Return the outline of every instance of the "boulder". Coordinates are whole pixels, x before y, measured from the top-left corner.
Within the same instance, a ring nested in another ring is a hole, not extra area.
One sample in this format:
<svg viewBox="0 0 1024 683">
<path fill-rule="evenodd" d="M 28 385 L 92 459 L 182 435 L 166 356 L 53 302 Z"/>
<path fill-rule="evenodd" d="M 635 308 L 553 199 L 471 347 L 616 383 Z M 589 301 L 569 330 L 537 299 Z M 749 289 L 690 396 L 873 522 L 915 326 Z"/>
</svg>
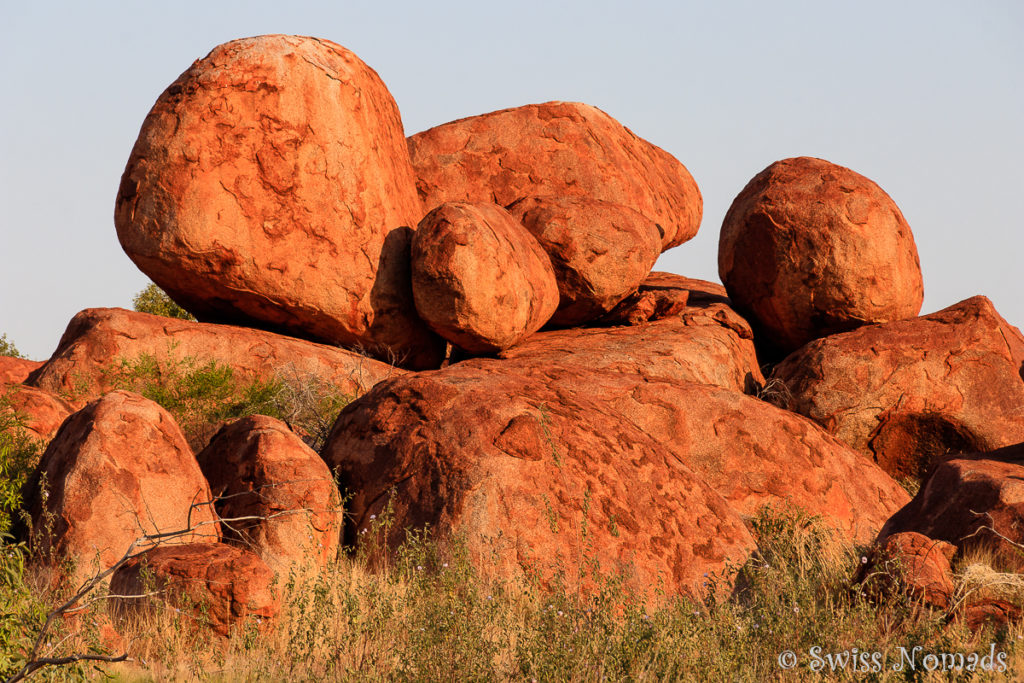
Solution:
<svg viewBox="0 0 1024 683">
<path fill-rule="evenodd" d="M 597 324 L 624 325 L 636 325 L 677 315 L 683 312 L 688 305 L 691 293 L 691 284 L 704 282 L 668 273 L 652 272 L 644 280 L 635 292 L 624 299 L 605 315 L 598 320 Z M 704 293 L 698 289 L 694 298 L 695 306 L 711 303 L 708 297 L 700 298 Z M 721 303 L 728 305 L 728 299 L 723 288 L 719 286 Z M 710 286 L 714 283 L 703 283 Z"/>
<path fill-rule="evenodd" d="M 260 632 L 272 630 L 281 610 L 280 591 L 275 585 L 275 575 L 260 558 L 250 551 L 229 545 L 216 543 L 192 543 L 184 545 L 167 545 L 154 548 L 126 562 L 113 573 L 110 586 L 111 594 L 119 596 L 144 596 L 155 591 L 160 591 L 159 600 L 181 611 L 192 620 L 195 627 L 209 626 L 214 633 L 223 637 L 252 628 Z M 120 616 L 156 607 L 154 598 L 122 597 L 112 601 L 112 611 Z"/>
<path fill-rule="evenodd" d="M 874 182 L 842 166 L 819 159 L 802 157 L 775 162 L 753 178 L 734 200 L 723 221 L 719 244 L 719 274 L 737 309 L 757 320 L 762 335 L 784 355 L 811 340 L 871 323 L 895 321 L 918 315 L 923 299 L 922 277 L 916 247 L 908 224 L 891 198 Z"/>
<path fill-rule="evenodd" d="M 144 356 L 152 357 L 162 369 L 166 363 L 192 358 L 201 363 L 214 361 L 232 368 L 234 378 L 240 381 L 281 379 L 287 381 L 329 383 L 341 393 L 358 395 L 382 379 L 402 371 L 354 352 L 262 331 L 230 326 L 199 323 L 113 308 L 83 310 L 71 320 L 53 356 L 30 376 L 29 384 L 63 396 L 79 406 L 113 388 L 120 360 L 134 361 Z"/>
<path fill-rule="evenodd" d="M 332 475 L 325 462 L 281 421 L 265 416 L 256 415 L 233 421 L 219 430 L 206 448 L 197 455 L 198 462 L 211 487 L 217 511 L 222 520 L 238 520 L 225 523 L 225 540 L 236 543 L 253 551 L 272 569 L 287 577 L 291 569 L 322 568 L 335 558 L 340 538 L 341 499 Z"/>
<path fill-rule="evenodd" d="M 65 420 L 25 487 L 25 506 L 31 515 L 35 558 L 44 564 L 71 560 L 70 582 L 74 585 L 113 565 L 134 546 L 141 550 L 155 543 L 154 534 L 176 534 L 160 540 L 165 543 L 184 543 L 220 540 L 220 527 L 211 503 L 211 491 L 180 429 L 164 409 L 132 392 L 116 391 L 94 401 Z"/>
<path fill-rule="evenodd" d="M 990 452 L 975 454 L 950 459 L 939 464 L 911 502 L 889 519 L 879 534 L 880 540 L 901 532 L 915 532 L 955 545 L 962 551 L 978 548 L 995 554 L 1019 571 L 1024 571 L 1024 564 L 1018 544 L 1024 544 L 1024 443 Z"/>
<path fill-rule="evenodd" d="M 493 204 L 446 203 L 435 208 L 420 222 L 412 244 L 412 271 L 413 291 L 418 312 L 431 328 L 458 347 L 471 353 L 490 353 L 510 347 L 545 324 L 558 306 L 558 287 L 549 258 L 531 234 L 504 209 Z"/>
<path fill-rule="evenodd" d="M 1024 381 L 1020 375 L 1024 361 L 1024 336 L 1000 316 L 986 297 L 974 297 L 935 313 L 911 320 L 869 326 L 814 341 L 785 359 L 772 372 L 771 378 L 785 385 L 789 395 L 784 399 L 788 408 L 807 416 L 880 465 L 893 476 L 921 479 L 939 459 L 949 454 L 989 450 L 1024 441 Z"/>
<path fill-rule="evenodd" d="M 18 384 L 22 383 L 26 380 L 30 373 L 42 365 L 42 362 L 8 356 L 0 355 L 0 388 L 6 384 Z"/>
<path fill-rule="evenodd" d="M 550 258 L 557 280 L 560 299 L 558 308 L 550 321 L 555 325 L 574 326 L 591 321 L 607 313 L 630 294 L 634 293 L 650 272 L 661 251 L 661 236 L 655 223 L 633 209 L 614 203 L 583 197 L 532 197 L 519 200 L 508 207 L 510 213 L 518 219 L 537 240 Z"/>
<path fill-rule="evenodd" d="M 20 418 L 26 430 L 35 438 L 45 443 L 49 443 L 53 439 L 62 423 L 75 410 L 68 402 L 49 392 L 30 386 L 16 385 L 2 395 L 7 408 L 1 408 L 11 411 Z"/>
<path fill-rule="evenodd" d="M 818 515 L 847 539 L 867 542 L 909 497 L 890 477 L 805 419 L 728 389 L 572 365 L 553 365 L 533 359 L 478 359 L 385 382 L 341 412 L 322 454 L 347 489 L 355 492 L 347 535 L 353 540 L 389 505 L 394 516 L 390 543 L 400 542 L 402 529 L 427 525 L 443 534 L 465 537 L 482 567 L 494 562 L 508 573 L 523 566 L 549 574 L 559 567 L 578 580 L 581 560 L 589 551 L 605 570 L 629 568 L 635 589 L 646 594 L 656 585 L 671 593 L 699 594 L 703 575 L 722 573 L 726 564 L 741 561 L 752 545 L 742 518 L 759 514 L 766 507 L 797 506 Z"/>
<path fill-rule="evenodd" d="M 415 315 L 408 275 L 409 233 L 422 214 L 398 108 L 379 76 L 353 53 L 329 41 L 300 36 L 269 35 L 226 42 L 198 60 L 162 93 L 145 119 L 122 178 L 114 210 L 117 235 L 125 252 L 156 284 L 201 321 L 261 327 L 316 341 L 362 347 L 383 357 L 397 357 L 411 367 L 437 367 L 443 355 L 443 345 Z"/>
<path fill-rule="evenodd" d="M 739 567 L 756 545 L 737 513 L 654 435 L 646 433 L 624 415 L 624 405 L 612 406 L 604 392 L 592 392 L 594 379 L 619 380 L 617 388 L 627 402 L 633 387 L 626 376 L 554 368 L 527 374 L 515 362 L 478 359 L 384 383 L 342 412 L 321 455 L 338 472 L 341 485 L 353 492 L 346 531 L 348 542 L 365 542 L 374 518 L 389 510 L 392 522 L 385 538 L 374 541 L 393 547 L 405 539 L 405 529 L 428 526 L 442 539 L 462 539 L 480 572 L 507 578 L 528 574 L 547 581 L 559 575 L 569 589 L 588 590 L 595 564 L 600 574 L 622 574 L 628 589 L 652 598 L 659 592 L 701 596 L 731 584 L 730 568 Z M 665 411 L 669 402 L 660 400 L 654 406 L 635 401 L 633 410 Z"/>
<path fill-rule="evenodd" d="M 500 358 L 528 363 L 532 366 L 564 366 L 631 374 L 648 378 L 709 384 L 742 392 L 754 392 L 763 382 L 749 324 L 731 309 L 722 289 L 719 297 L 714 284 L 665 273 L 655 273 L 641 287 L 635 308 L 631 309 L 623 302 L 617 309 L 623 319 L 642 319 L 648 312 L 636 310 L 650 300 L 653 313 L 649 323 L 630 326 L 600 327 L 541 331 L 499 354 Z M 659 305 L 665 317 L 656 315 Z"/>
<path fill-rule="evenodd" d="M 670 154 L 634 134 L 600 109 L 585 104 L 566 102 L 548 102 L 503 110 L 450 122 L 409 137 L 408 144 L 417 179 L 417 189 L 427 211 L 444 202 L 494 202 L 505 207 L 526 196 L 585 197 L 617 203 L 637 210 L 660 226 L 662 251 L 691 239 L 698 231 L 702 214 L 702 197 L 689 171 Z"/>
<path fill-rule="evenodd" d="M 893 590 L 902 589 L 912 597 L 940 610 L 945 610 L 950 607 L 955 587 L 950 563 L 957 549 L 954 545 L 914 532 L 901 532 L 887 537 L 875 547 L 859 570 L 854 582 L 866 589 L 884 596 Z"/>
</svg>

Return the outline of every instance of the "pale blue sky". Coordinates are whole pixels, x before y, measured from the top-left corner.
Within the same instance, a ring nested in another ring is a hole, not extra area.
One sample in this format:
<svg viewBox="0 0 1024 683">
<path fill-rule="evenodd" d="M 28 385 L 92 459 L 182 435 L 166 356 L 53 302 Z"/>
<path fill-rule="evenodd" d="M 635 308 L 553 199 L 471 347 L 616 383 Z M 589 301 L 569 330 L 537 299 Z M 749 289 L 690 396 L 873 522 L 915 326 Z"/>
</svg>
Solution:
<svg viewBox="0 0 1024 683">
<path fill-rule="evenodd" d="M 753 175 L 775 160 L 803 154 L 825 158 L 871 177 L 897 201 L 914 231 L 924 271 L 926 313 L 978 293 L 988 295 L 1011 324 L 1024 325 L 1024 300 L 1018 295 L 1019 255 L 1024 249 L 1021 220 L 1012 208 L 1024 185 L 1024 2 L 996 2 L 634 2 L 290 2 L 19 2 L 0 0 L 0 296 L 0 327 L 30 358 L 48 358 L 73 313 L 91 306 L 125 306 L 147 281 L 120 249 L 111 219 L 119 178 L 143 119 L 159 93 L 196 59 L 226 40 L 265 33 L 294 33 L 327 38 L 350 48 L 379 73 L 400 105 L 407 135 L 459 117 L 553 99 L 582 101 L 602 108 L 638 134 L 676 155 L 693 173 L 705 198 L 704 220 L 698 238 L 663 255 L 657 268 L 717 281 L 717 243 L 721 220 L 731 201 Z"/>
</svg>

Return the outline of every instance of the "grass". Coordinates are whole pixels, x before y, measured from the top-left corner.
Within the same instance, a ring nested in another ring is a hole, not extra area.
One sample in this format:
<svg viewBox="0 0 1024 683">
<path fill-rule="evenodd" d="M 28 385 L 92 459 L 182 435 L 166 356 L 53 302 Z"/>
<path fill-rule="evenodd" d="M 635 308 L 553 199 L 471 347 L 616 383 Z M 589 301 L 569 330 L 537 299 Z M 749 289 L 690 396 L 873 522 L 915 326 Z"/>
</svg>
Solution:
<svg viewBox="0 0 1024 683">
<path fill-rule="evenodd" d="M 703 601 L 680 597 L 647 605 L 624 589 L 623 577 L 606 576 L 585 594 L 571 592 L 556 583 L 493 578 L 501 573 L 474 566 L 459 538 L 440 543 L 426 530 L 412 530 L 401 547 L 390 550 L 368 542 L 342 553 L 321 572 L 279 577 L 283 611 L 277 628 L 265 634 L 247 626 L 220 647 L 186 613 L 163 607 L 116 622 L 117 635 L 109 635 L 108 603 L 101 597 L 70 619 L 60 619 L 43 654 L 129 652 L 132 661 L 117 664 L 82 662 L 42 670 L 41 677 L 56 680 L 109 676 L 117 680 L 505 680 L 530 681 L 707 680 L 799 680 L 822 676 L 830 680 L 945 680 L 954 675 L 970 680 L 1003 679 L 984 671 L 926 671 L 924 656 L 931 653 L 986 654 L 993 648 L 1006 655 L 1011 672 L 1024 672 L 1024 630 L 1018 625 L 971 634 L 964 626 L 898 593 L 881 601 L 849 585 L 867 550 L 837 540 L 819 520 L 793 511 L 766 510 L 750 522 L 759 549 L 734 575 L 736 588 Z M 117 382 L 162 404 L 195 438 L 217 420 L 256 413 L 269 414 L 299 425 L 311 443 L 321 440 L 347 398 L 314 383 L 284 380 L 239 382 L 225 366 L 192 358 L 161 362 L 144 356 L 113 365 Z M 27 549 L 0 528 L 0 676 L 18 669 L 60 593 L 27 564 Z M 8 521 L 20 505 L 20 485 L 38 457 L 38 446 L 25 441 L 19 416 L 0 410 L 0 500 Z M 1022 582 L 980 549 L 958 562 L 957 593 L 1024 598 Z M 383 538 L 391 518 L 383 514 L 361 538 Z M 916 669 L 895 671 L 905 652 L 913 655 Z M 793 670 L 780 669 L 780 655 L 791 651 L 796 658 Z M 875 652 L 884 666 L 874 672 Z"/>
</svg>

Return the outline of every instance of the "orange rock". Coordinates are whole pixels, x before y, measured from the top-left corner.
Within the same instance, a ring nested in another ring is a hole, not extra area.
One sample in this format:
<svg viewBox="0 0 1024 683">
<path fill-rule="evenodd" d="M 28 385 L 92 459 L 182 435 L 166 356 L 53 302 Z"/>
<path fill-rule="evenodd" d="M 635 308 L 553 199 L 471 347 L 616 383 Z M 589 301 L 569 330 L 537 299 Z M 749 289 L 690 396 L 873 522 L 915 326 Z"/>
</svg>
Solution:
<svg viewBox="0 0 1024 683">
<path fill-rule="evenodd" d="M 223 520 L 237 519 L 226 524 L 225 538 L 253 551 L 272 569 L 287 577 L 291 568 L 322 568 L 335 558 L 339 544 L 341 527 L 341 499 L 332 475 L 325 462 L 281 421 L 265 416 L 256 415 L 237 420 L 223 427 L 196 457 L 210 485 L 218 514 Z"/>
<path fill-rule="evenodd" d="M 39 440 L 48 443 L 52 440 L 63 422 L 75 410 L 68 402 L 49 392 L 30 386 L 16 385 L 4 394 L 9 409 L 21 418 L 27 431 Z"/>
<path fill-rule="evenodd" d="M 42 362 L 8 356 L 0 355 L 0 387 L 5 384 L 19 384 L 25 381 L 31 372 L 43 364 Z"/>
<path fill-rule="evenodd" d="M 558 287 L 549 258 L 531 234 L 505 210 L 493 204 L 448 203 L 436 207 L 420 222 L 412 243 L 412 271 L 413 291 L 418 312 L 434 330 L 457 346 L 472 353 L 489 353 L 510 347 L 545 324 L 558 306 Z"/>
<path fill-rule="evenodd" d="M 358 395 L 380 380 L 403 371 L 353 352 L 267 332 L 230 326 L 199 323 L 116 309 L 86 309 L 72 318 L 52 358 L 32 374 L 29 384 L 67 397 L 78 406 L 112 389 L 120 360 L 134 361 L 145 355 L 152 356 L 162 368 L 170 361 L 179 361 L 191 357 L 201 364 L 213 361 L 231 368 L 235 379 L 242 381 L 281 379 L 288 381 L 319 381 L 335 386 L 338 392 Z"/>
<path fill-rule="evenodd" d="M 143 272 L 201 321 L 268 327 L 311 340 L 364 347 L 379 355 L 396 355 L 412 367 L 437 367 L 443 355 L 443 344 L 416 318 L 408 277 L 408 234 L 422 214 L 398 108 L 378 75 L 348 50 L 329 41 L 297 36 L 270 35 L 225 42 L 188 69 L 160 96 L 144 122 L 122 178 L 115 209 L 115 222 L 122 248 Z"/>
<path fill-rule="evenodd" d="M 989 450 L 1024 441 L 1024 382 L 1020 374 L 1024 358 L 1024 335 L 1004 321 L 986 297 L 974 297 L 935 313 L 911 320 L 869 326 L 812 342 L 775 367 L 771 377 L 785 384 L 789 392 L 788 407 L 811 418 L 896 477 L 923 478 L 939 459 L 949 454 Z"/>
<path fill-rule="evenodd" d="M 900 532 L 911 531 L 954 544 L 963 552 L 976 547 L 1000 556 L 1006 561 L 1024 570 L 1024 565 L 1018 545 L 1024 543 L 1024 444 L 1018 444 L 995 451 L 958 457 L 941 463 L 923 485 L 913 500 L 890 519 L 879 534 L 881 539 Z"/>
<path fill-rule="evenodd" d="M 642 325 L 541 331 L 499 354 L 501 358 L 526 362 L 533 366 L 570 366 L 582 369 L 625 373 L 650 378 L 708 384 L 743 392 L 753 392 L 763 383 L 749 325 L 731 309 L 724 294 L 716 296 L 714 284 L 658 272 L 646 280 L 641 292 L 656 294 L 668 309 L 676 309 L 675 313 Z M 627 318 L 636 315 L 623 306 L 620 313 Z"/>
<path fill-rule="evenodd" d="M 763 329 L 765 338 L 785 354 L 814 339 L 869 323 L 897 321 L 918 315 L 923 299 L 923 285 L 917 251 L 910 228 L 895 203 L 876 183 L 846 168 L 818 159 L 803 157 L 776 162 L 754 177 L 734 200 L 723 222 L 719 245 L 719 274 L 738 310 L 751 315 Z"/>
<path fill-rule="evenodd" d="M 933 607 L 944 610 L 950 607 L 955 587 L 950 563 L 956 551 L 955 545 L 939 540 L 934 540 L 917 532 L 900 532 L 887 537 L 876 546 L 859 570 L 854 582 L 863 584 L 866 589 L 885 593 L 897 589 L 904 589 L 912 596 Z"/>
<path fill-rule="evenodd" d="M 409 137 L 409 149 L 417 177 L 417 188 L 427 210 L 445 202 L 493 202 L 506 207 L 520 198 L 542 196 L 573 196 L 613 202 L 636 210 L 658 224 L 662 234 L 662 251 L 691 239 L 699 228 L 702 212 L 702 197 L 691 175 L 676 158 L 631 132 L 601 110 L 583 103 L 549 102 L 503 110 L 450 122 Z"/>
<path fill-rule="evenodd" d="M 519 200 L 507 208 L 531 232 L 551 259 L 558 284 L 560 303 L 550 322 L 563 326 L 575 326 L 595 319 L 607 313 L 626 297 L 635 292 L 650 272 L 661 251 L 661 236 L 655 223 L 633 209 L 609 202 L 582 197 L 533 197 Z"/>
<path fill-rule="evenodd" d="M 143 536 L 183 531 L 165 541 L 172 544 L 220 539 L 220 528 L 211 504 L 211 491 L 180 429 L 164 409 L 134 393 L 118 391 L 103 396 L 71 416 L 48 447 L 26 487 L 26 508 L 30 513 L 36 542 L 34 557 L 43 564 L 68 559 L 74 563 L 69 581 L 74 585 L 114 565 L 138 540 L 140 550 L 154 544 Z M 40 489 L 43 476 L 48 487 L 44 494 Z"/>
<path fill-rule="evenodd" d="M 277 621 L 281 606 L 279 592 L 275 587 L 275 575 L 259 557 L 245 549 L 217 543 L 193 543 L 185 545 L 170 545 L 157 547 L 125 563 L 112 575 L 110 588 L 113 595 L 126 596 L 141 596 L 160 590 L 159 599 L 192 617 L 196 626 L 209 625 L 213 632 L 224 637 L 251 627 L 262 632 L 271 630 Z M 154 606 L 154 599 L 122 598 L 113 601 L 112 610 L 121 615 Z"/>
</svg>

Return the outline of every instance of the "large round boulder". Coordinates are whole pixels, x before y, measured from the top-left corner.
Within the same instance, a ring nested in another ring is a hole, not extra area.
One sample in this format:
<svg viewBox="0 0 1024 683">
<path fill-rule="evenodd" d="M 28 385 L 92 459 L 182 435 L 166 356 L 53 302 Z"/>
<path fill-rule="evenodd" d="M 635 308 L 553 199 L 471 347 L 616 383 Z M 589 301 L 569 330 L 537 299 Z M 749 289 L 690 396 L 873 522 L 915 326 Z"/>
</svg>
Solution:
<svg viewBox="0 0 1024 683">
<path fill-rule="evenodd" d="M 655 223 L 631 208 L 610 202 L 582 197 L 532 197 L 519 200 L 508 207 L 510 213 L 518 219 L 537 240 L 550 258 L 558 284 L 560 303 L 550 322 L 563 326 L 574 326 L 593 320 L 609 312 L 621 301 L 636 290 L 650 272 L 661 251 L 661 236 Z"/>
<path fill-rule="evenodd" d="M 521 198 L 535 196 L 576 196 L 609 201 L 633 208 L 655 222 L 661 230 L 662 250 L 681 244 L 697 234 L 702 214 L 702 199 L 694 179 L 683 165 L 669 153 L 641 138 L 601 110 L 583 103 L 552 102 L 522 106 L 449 122 L 410 137 L 408 143 L 417 178 L 417 188 L 427 210 L 445 201 L 495 202 L 506 206 Z"/>
<path fill-rule="evenodd" d="M 814 339 L 869 323 L 886 322 L 917 316 L 923 300 L 923 286 L 917 251 L 909 225 L 892 199 L 874 182 L 846 168 L 820 159 L 803 157 L 776 161 L 752 179 L 734 201 L 723 221 L 718 255 L 720 277 L 737 308 L 755 318 L 768 342 L 785 354 Z"/>
<path fill-rule="evenodd" d="M 350 51 L 329 41 L 297 36 L 269 35 L 226 42 L 196 62 L 162 93 L 145 120 L 122 177 L 115 208 L 115 222 L 122 247 L 135 264 L 175 300 L 202 321 L 235 323 L 284 330 L 297 336 L 343 345 L 360 345 L 377 353 L 397 355 L 413 367 L 437 366 L 443 347 L 415 315 L 408 276 L 408 235 L 422 214 L 398 108 L 379 76 Z"/>
<path fill-rule="evenodd" d="M 433 329 L 460 348 L 472 353 L 491 353 L 512 346 L 548 322 L 558 305 L 558 286 L 550 260 L 535 238 L 505 210 L 493 204 L 449 203 L 438 206 L 422 219 L 413 239 L 412 252 L 413 291 L 417 310 Z"/>
</svg>

